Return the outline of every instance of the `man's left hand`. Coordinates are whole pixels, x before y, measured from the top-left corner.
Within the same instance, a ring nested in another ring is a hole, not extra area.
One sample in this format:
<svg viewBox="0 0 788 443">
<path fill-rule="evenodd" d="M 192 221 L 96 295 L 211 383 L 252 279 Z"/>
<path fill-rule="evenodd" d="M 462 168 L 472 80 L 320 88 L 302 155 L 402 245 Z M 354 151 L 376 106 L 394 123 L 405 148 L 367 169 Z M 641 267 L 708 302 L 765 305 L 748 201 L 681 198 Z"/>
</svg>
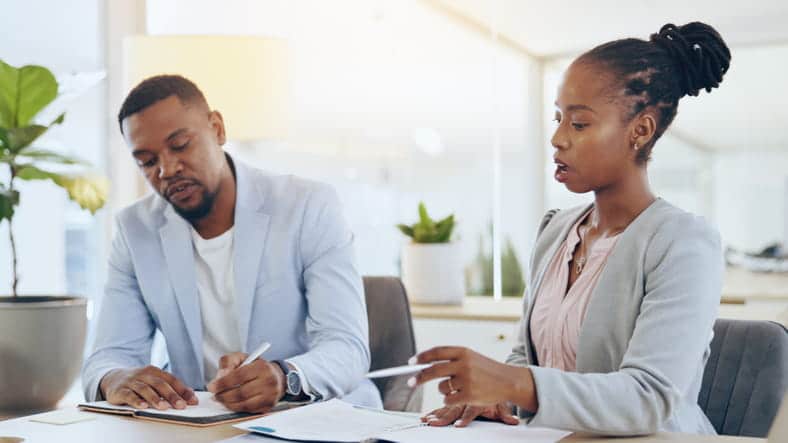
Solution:
<svg viewBox="0 0 788 443">
<path fill-rule="evenodd" d="M 275 406 L 280 399 L 285 395 L 285 376 L 277 364 L 260 359 L 243 366 L 239 366 L 248 354 L 234 353 L 222 357 L 220 361 L 220 368 L 216 378 L 208 384 L 207 389 L 215 395 L 216 400 L 232 411 L 239 412 L 265 413 Z"/>
</svg>

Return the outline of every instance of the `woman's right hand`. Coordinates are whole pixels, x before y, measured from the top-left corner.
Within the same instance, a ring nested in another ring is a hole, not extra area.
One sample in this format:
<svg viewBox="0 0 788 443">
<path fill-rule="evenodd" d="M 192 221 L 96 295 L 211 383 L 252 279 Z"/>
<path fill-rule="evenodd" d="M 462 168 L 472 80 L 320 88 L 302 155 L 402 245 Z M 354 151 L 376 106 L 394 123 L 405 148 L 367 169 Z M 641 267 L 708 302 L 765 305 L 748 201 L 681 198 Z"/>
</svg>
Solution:
<svg viewBox="0 0 788 443">
<path fill-rule="evenodd" d="M 446 426 L 453 423 L 457 427 L 465 427 L 472 421 L 480 416 L 488 419 L 502 422 L 509 425 L 515 425 L 519 424 L 519 419 L 512 415 L 510 406 L 505 403 L 501 403 L 496 405 L 483 407 L 479 406 L 461 405 L 448 406 L 434 410 L 425 416 L 421 417 L 422 422 L 426 422 L 429 426 Z"/>
</svg>

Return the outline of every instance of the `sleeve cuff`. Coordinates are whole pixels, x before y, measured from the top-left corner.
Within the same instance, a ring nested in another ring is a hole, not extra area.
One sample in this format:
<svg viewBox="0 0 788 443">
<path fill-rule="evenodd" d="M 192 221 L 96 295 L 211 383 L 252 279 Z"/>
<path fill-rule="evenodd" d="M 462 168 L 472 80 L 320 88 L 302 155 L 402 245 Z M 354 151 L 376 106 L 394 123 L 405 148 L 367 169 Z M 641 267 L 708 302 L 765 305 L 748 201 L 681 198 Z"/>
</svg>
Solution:
<svg viewBox="0 0 788 443">
<path fill-rule="evenodd" d="M 323 397 L 320 393 L 313 390 L 309 384 L 308 379 L 306 375 L 294 361 L 290 360 L 285 360 L 285 362 L 295 368 L 301 382 L 302 390 L 309 398 L 311 402 L 320 401 Z"/>
</svg>

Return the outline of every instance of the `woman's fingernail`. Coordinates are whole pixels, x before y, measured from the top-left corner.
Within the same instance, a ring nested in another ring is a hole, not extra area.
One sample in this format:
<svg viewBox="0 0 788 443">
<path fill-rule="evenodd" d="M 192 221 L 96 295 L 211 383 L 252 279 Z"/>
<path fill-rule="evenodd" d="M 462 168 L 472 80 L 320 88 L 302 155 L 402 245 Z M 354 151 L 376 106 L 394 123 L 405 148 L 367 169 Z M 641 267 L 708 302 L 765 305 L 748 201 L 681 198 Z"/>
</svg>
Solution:
<svg viewBox="0 0 788 443">
<path fill-rule="evenodd" d="M 167 409 L 168 407 L 167 403 L 163 401 L 162 401 L 158 403 L 158 408 L 163 409 Z"/>
<path fill-rule="evenodd" d="M 463 420 L 457 420 L 454 424 L 455 427 L 458 427 L 463 425 Z"/>
<path fill-rule="evenodd" d="M 408 360 L 408 364 L 411 365 L 412 365 L 416 364 L 418 360 L 417 358 L 418 357 L 414 355 Z"/>
<path fill-rule="evenodd" d="M 139 408 L 143 409 L 147 409 L 149 407 L 147 403 L 144 402 L 139 404 Z"/>
<path fill-rule="evenodd" d="M 407 380 L 407 385 L 412 388 L 416 386 L 417 382 L 415 377 L 412 377 Z"/>
<path fill-rule="evenodd" d="M 184 408 L 186 407 L 186 403 L 182 400 L 177 400 L 176 404 L 176 408 Z"/>
</svg>

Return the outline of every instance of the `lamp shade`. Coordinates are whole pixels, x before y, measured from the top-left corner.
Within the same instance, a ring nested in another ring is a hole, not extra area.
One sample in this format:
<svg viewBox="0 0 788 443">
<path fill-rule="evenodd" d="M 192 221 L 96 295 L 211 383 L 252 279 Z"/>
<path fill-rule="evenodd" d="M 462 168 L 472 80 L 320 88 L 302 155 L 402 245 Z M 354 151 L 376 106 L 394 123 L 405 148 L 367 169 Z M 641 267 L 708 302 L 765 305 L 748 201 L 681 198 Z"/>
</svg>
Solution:
<svg viewBox="0 0 788 443">
<path fill-rule="evenodd" d="M 170 35 L 164 36 L 131 36 L 124 39 L 124 57 L 125 85 L 129 89 L 148 77 L 161 74 L 179 74 L 191 80 L 201 89 L 211 108 L 220 111 L 223 115 L 228 138 L 232 140 L 245 141 L 282 138 L 286 134 L 289 99 L 289 64 L 284 40 L 252 36 L 210 36 Z"/>
</svg>

